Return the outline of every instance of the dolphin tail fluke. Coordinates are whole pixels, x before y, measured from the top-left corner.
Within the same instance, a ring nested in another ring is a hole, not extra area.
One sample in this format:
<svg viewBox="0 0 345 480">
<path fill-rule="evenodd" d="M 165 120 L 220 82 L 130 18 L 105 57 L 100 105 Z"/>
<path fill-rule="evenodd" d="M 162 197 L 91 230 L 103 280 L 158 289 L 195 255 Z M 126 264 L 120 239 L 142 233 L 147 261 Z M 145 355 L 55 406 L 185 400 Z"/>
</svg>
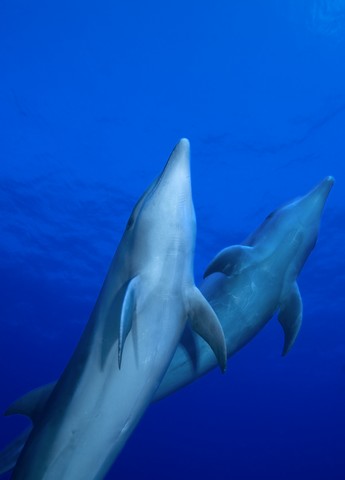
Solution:
<svg viewBox="0 0 345 480">
<path fill-rule="evenodd" d="M 280 310 L 278 315 L 278 319 L 283 328 L 285 336 L 285 340 L 282 355 L 286 355 L 292 347 L 296 339 L 302 323 L 303 306 L 301 296 L 296 282 L 295 281 L 292 287 L 288 294 L 284 299 L 280 306 Z"/>
<path fill-rule="evenodd" d="M 190 307 L 188 312 L 188 316 L 192 329 L 204 339 L 210 346 L 216 357 L 222 372 L 225 372 L 227 359 L 227 349 L 223 329 L 215 313 L 210 305 L 198 289 L 195 286 L 189 299 L 190 303 Z"/>
<path fill-rule="evenodd" d="M 235 245 L 224 249 L 220 252 L 216 256 L 211 262 L 208 266 L 204 274 L 204 278 L 214 273 L 219 272 L 224 274 L 228 276 L 238 274 L 242 271 L 248 266 L 252 264 L 253 260 L 253 247 L 241 245 Z"/>
</svg>

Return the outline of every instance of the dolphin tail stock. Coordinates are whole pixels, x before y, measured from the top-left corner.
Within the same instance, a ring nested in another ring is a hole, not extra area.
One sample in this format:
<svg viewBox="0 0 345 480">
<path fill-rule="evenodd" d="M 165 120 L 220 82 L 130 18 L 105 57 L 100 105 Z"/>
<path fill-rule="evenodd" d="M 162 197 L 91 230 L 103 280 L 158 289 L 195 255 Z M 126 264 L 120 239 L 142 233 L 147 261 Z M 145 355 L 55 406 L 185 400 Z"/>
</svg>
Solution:
<svg viewBox="0 0 345 480">
<path fill-rule="evenodd" d="M 201 336 L 210 346 L 216 357 L 222 372 L 224 373 L 226 369 L 227 359 L 227 350 L 225 336 L 221 325 L 213 309 L 197 287 L 195 285 L 189 297 L 188 319 L 194 332 Z"/>
<path fill-rule="evenodd" d="M 281 302 L 279 308 L 278 319 L 283 328 L 285 337 L 283 350 L 281 355 L 285 356 L 290 350 L 295 342 L 301 326 L 303 314 L 303 304 L 297 283 L 295 281 L 288 293 Z"/>
</svg>

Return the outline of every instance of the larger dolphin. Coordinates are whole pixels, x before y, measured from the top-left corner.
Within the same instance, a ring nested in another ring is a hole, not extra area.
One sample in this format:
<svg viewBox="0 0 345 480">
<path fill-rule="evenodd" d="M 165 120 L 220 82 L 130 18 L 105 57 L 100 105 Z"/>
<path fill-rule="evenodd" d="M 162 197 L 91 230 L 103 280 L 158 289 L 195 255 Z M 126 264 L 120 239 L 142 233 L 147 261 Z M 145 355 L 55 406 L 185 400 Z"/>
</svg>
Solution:
<svg viewBox="0 0 345 480">
<path fill-rule="evenodd" d="M 316 242 L 323 209 L 334 181 L 332 177 L 327 177 L 307 195 L 291 202 L 271 213 L 259 228 L 246 239 L 241 245 L 229 247 L 216 256 L 206 271 L 206 278 L 201 285 L 200 289 L 215 310 L 222 325 L 226 339 L 228 356 L 232 355 L 245 345 L 258 333 L 277 311 L 285 332 L 284 355 L 292 347 L 302 322 L 302 304 L 297 285 L 296 279 Z M 216 363 L 205 343 L 189 331 L 184 337 L 185 341 L 179 346 L 154 398 L 158 400 L 191 382 L 215 367 Z M 8 413 L 38 414 L 49 395 L 54 385 L 48 385 L 28 393 L 9 408 Z M 25 434 L 8 446 L 0 457 L 0 469 L 4 472 L 14 467 L 20 449 L 25 441 Z"/>
<path fill-rule="evenodd" d="M 226 365 L 226 351 L 224 335 L 215 313 L 193 282 L 193 259 L 195 243 L 195 217 L 191 191 L 189 141 L 183 138 L 172 153 L 161 175 L 152 184 L 135 206 L 113 260 L 86 328 L 71 359 L 40 414 L 36 416 L 33 430 L 19 458 L 13 474 L 13 480 L 87 480 L 103 478 L 152 399 L 173 356 L 188 318 L 192 326 L 211 344 L 223 370 Z"/>
</svg>

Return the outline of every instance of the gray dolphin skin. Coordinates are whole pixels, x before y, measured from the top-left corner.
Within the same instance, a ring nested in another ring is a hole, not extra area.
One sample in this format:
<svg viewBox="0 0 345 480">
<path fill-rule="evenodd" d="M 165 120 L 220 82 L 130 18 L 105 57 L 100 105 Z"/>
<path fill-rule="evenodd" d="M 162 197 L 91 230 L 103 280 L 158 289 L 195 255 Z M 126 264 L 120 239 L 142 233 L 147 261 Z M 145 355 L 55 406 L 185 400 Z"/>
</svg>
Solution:
<svg viewBox="0 0 345 480">
<path fill-rule="evenodd" d="M 84 332 L 71 359 L 40 413 L 37 413 L 43 398 L 32 408 L 33 428 L 14 470 L 12 479 L 39 480 L 90 480 L 103 478 L 148 406 L 172 358 L 188 319 L 192 327 L 210 343 L 223 371 L 226 366 L 226 346 L 221 326 L 213 310 L 194 284 L 193 265 L 196 226 L 191 190 L 189 142 L 183 138 L 174 149 L 163 171 L 139 200 L 132 213 Z"/>
<path fill-rule="evenodd" d="M 270 214 L 259 228 L 246 239 L 241 245 L 229 247 L 218 254 L 206 270 L 205 277 L 200 289 L 215 311 L 223 327 L 226 339 L 228 356 L 232 355 L 249 342 L 277 312 L 285 333 L 284 355 L 290 350 L 297 336 L 302 321 L 302 304 L 296 283 L 296 279 L 316 242 L 323 208 L 334 182 L 333 177 L 327 177 L 307 195 L 288 204 Z M 204 342 L 189 331 L 184 337 L 183 345 L 179 345 L 167 372 L 155 395 L 154 400 L 162 398 L 188 384 L 215 367 L 216 361 Z M 9 408 L 8 413 L 27 413 L 34 412 L 38 415 L 55 384 L 50 384 L 28 393 Z M 26 437 L 25 433 L 9 445 L 0 455 L 0 471 L 4 472 L 13 468 Z"/>
</svg>

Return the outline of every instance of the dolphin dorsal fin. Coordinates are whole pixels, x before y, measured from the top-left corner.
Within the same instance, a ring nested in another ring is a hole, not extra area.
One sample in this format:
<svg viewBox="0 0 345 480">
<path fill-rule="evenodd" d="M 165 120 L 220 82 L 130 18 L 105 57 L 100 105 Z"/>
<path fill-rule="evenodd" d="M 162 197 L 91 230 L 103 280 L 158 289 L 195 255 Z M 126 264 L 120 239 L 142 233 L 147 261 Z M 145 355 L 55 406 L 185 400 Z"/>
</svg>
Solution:
<svg viewBox="0 0 345 480">
<path fill-rule="evenodd" d="M 246 268 L 252 264 L 254 260 L 253 252 L 254 248 L 250 246 L 240 245 L 235 245 L 224 249 L 218 253 L 208 266 L 204 274 L 204 279 L 208 276 L 213 273 L 219 272 L 224 274 L 228 276 L 235 275 L 240 273 Z"/>
<path fill-rule="evenodd" d="M 294 282 L 287 295 L 285 295 L 283 300 L 280 305 L 280 310 L 278 315 L 278 319 L 284 330 L 285 338 L 282 354 L 283 356 L 287 354 L 295 342 L 301 326 L 303 313 L 303 306 L 301 297 L 297 283 Z"/>
<path fill-rule="evenodd" d="M 194 286 L 189 295 L 189 307 L 188 316 L 192 329 L 204 339 L 210 346 L 216 357 L 222 372 L 226 371 L 227 349 L 223 329 L 215 313 L 210 305 L 200 291 Z"/>
<path fill-rule="evenodd" d="M 31 391 L 18 399 L 9 406 L 3 415 L 9 416 L 15 414 L 25 415 L 31 419 L 33 423 L 37 417 L 42 411 L 56 384 L 56 382 L 53 382 L 42 387 L 37 388 Z"/>
</svg>

